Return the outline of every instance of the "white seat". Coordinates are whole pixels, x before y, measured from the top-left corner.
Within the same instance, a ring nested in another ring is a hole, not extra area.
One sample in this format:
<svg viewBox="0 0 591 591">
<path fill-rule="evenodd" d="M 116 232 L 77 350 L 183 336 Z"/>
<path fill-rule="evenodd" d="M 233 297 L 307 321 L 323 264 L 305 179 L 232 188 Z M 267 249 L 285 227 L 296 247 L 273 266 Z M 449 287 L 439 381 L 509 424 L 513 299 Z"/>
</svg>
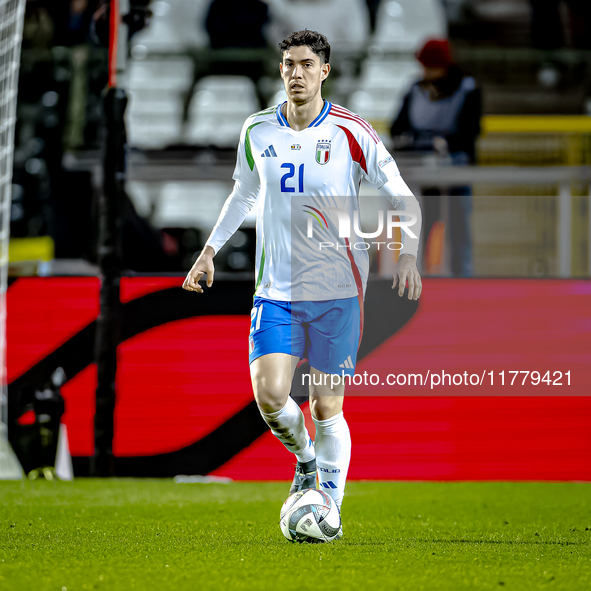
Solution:
<svg viewBox="0 0 591 591">
<path fill-rule="evenodd" d="M 270 99 L 268 103 L 267 107 L 271 107 L 276 105 L 281 104 L 287 100 L 287 95 L 284 89 L 277 91 Z"/>
<path fill-rule="evenodd" d="M 166 59 L 154 59 L 130 60 L 128 64 L 128 73 L 127 86 L 130 90 L 141 89 L 171 90 L 186 91 L 191 85 L 193 78 L 193 63 L 191 59 L 187 57 L 175 57 Z"/>
<path fill-rule="evenodd" d="M 190 144 L 209 145 L 226 148 L 234 148 L 238 145 L 241 129 L 246 117 L 240 117 L 216 114 L 213 114 L 208 117 L 201 117 L 195 122 L 189 122 L 185 135 L 186 142 Z"/>
<path fill-rule="evenodd" d="M 364 89 L 375 88 L 389 88 L 398 89 L 401 87 L 408 87 L 421 76 L 421 68 L 419 62 L 415 59 L 408 59 L 400 60 L 379 58 L 381 59 L 372 59 L 370 58 L 363 63 L 360 79 L 360 87 Z"/>
<path fill-rule="evenodd" d="M 209 39 L 205 25 L 205 21 L 211 0 L 174 0 L 174 7 L 172 13 L 172 20 L 175 26 L 175 30 L 185 46 L 191 48 L 204 47 L 209 44 Z"/>
<path fill-rule="evenodd" d="M 136 34 L 132 39 L 132 55 L 143 53 L 181 53 L 190 49 L 205 46 L 209 43 L 204 21 L 209 4 L 209 0 L 160 0 L 152 3 L 150 7 L 153 14 L 149 26 Z"/>
<path fill-rule="evenodd" d="M 136 181 L 130 180 L 126 182 L 126 192 L 130 198 L 135 208 L 138 215 L 147 219 L 149 218 L 158 201 L 160 188 L 158 183 L 150 183 L 142 181 Z"/>
<path fill-rule="evenodd" d="M 165 93 L 156 94 L 150 91 L 141 91 L 143 92 L 134 91 L 129 93 L 129 105 L 128 110 L 133 115 L 141 115 L 148 116 L 152 115 L 161 117 L 167 115 L 173 117 L 182 117 L 182 102 L 178 96 Z"/>
<path fill-rule="evenodd" d="M 390 124 L 401 108 L 403 99 L 406 92 L 407 88 L 402 87 L 397 90 L 393 89 L 372 89 L 370 93 L 364 90 L 359 90 L 353 93 L 349 102 L 349 109 L 371 122 L 376 128 L 385 129 L 389 128 Z"/>
<path fill-rule="evenodd" d="M 238 142 L 241 129 L 245 119 L 260 109 L 256 93 L 256 87 L 250 78 L 239 76 L 208 76 L 198 82 L 189 109 L 189 120 L 186 135 L 186 140 L 191 143 L 210 144 L 222 147 L 235 147 Z"/>
<path fill-rule="evenodd" d="M 282 103 L 287 100 L 287 96 L 285 90 L 283 81 L 281 79 L 275 80 L 270 84 L 269 93 L 270 97 L 267 103 L 266 108 L 268 108 L 276 105 Z"/>
<path fill-rule="evenodd" d="M 343 54 L 354 53 L 364 50 L 366 46 L 370 31 L 369 12 L 365 0 L 301 0 L 297 1 L 289 0 L 267 0 L 271 10 L 270 38 L 280 40 L 292 32 L 307 29 L 319 31 L 327 36 L 333 51 L 334 58 L 338 60 Z"/>
<path fill-rule="evenodd" d="M 149 149 L 159 149 L 182 140 L 183 115 L 185 95 L 193 80 L 193 64 L 191 59 L 184 57 L 170 57 L 157 59 L 131 60 L 129 64 L 127 85 L 130 99 L 126 114 L 129 140 L 131 146 Z"/>
<path fill-rule="evenodd" d="M 232 182 L 216 181 L 193 181 L 153 182 L 131 181 L 127 189 L 134 204 L 139 211 L 152 213 L 150 221 L 156 228 L 173 227 L 196 228 L 209 232 L 217 220 L 220 211 L 232 188 Z M 252 212 L 244 224 L 253 227 L 254 220 Z"/>
<path fill-rule="evenodd" d="M 393 119 L 398 113 L 402 105 L 403 98 L 413 83 L 420 77 L 421 71 L 420 65 L 416 59 L 382 58 L 369 58 L 363 65 L 357 90 L 352 94 L 348 105 L 350 109 L 370 121 L 383 136 L 385 130 L 389 129 Z"/>
<path fill-rule="evenodd" d="M 419 50 L 430 37 L 447 37 L 447 26 L 445 14 L 440 0 L 383 0 L 379 8 L 376 20 L 376 29 L 370 47 L 375 51 L 414 53 Z"/>
<path fill-rule="evenodd" d="M 195 89 L 195 93 L 191 102 L 191 109 L 200 110 L 204 108 L 217 111 L 226 111 L 230 109 L 237 109 L 249 114 L 256 112 L 259 108 L 255 84 L 250 78 L 243 76 L 207 76 L 200 80 Z"/>
<path fill-rule="evenodd" d="M 180 142 L 182 139 L 182 123 L 180 116 L 177 118 L 164 117 L 151 114 L 144 116 L 140 116 L 129 114 L 127 118 L 126 126 L 128 135 L 129 144 L 134 147 L 149 149 L 161 149 L 173 144 Z"/>
</svg>

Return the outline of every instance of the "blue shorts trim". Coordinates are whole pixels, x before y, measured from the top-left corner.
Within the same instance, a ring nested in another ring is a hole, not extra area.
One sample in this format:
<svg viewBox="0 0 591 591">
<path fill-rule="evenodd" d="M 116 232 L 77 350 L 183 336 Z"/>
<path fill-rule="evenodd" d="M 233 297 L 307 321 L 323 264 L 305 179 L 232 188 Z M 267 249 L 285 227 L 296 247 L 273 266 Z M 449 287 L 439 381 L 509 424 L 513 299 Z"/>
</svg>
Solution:
<svg viewBox="0 0 591 591">
<path fill-rule="evenodd" d="M 255 297 L 251 317 L 251 325 L 249 339 L 249 362 L 269 353 L 284 353 L 307 359 L 312 367 L 324 373 L 354 375 L 357 351 L 359 346 L 361 330 L 361 311 L 358 297 L 316 302 L 303 301 L 299 302 L 287 302 Z"/>
</svg>

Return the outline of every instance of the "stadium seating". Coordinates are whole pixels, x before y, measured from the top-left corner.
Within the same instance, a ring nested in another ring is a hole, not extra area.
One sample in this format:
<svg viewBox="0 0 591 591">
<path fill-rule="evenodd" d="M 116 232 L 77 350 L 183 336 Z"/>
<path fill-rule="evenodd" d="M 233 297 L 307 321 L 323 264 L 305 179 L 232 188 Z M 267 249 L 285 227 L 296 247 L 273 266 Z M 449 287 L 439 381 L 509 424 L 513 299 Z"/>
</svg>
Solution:
<svg viewBox="0 0 591 591">
<path fill-rule="evenodd" d="M 129 181 L 127 189 L 128 193 L 138 213 L 149 220 L 152 225 L 157 228 L 196 228 L 208 233 L 216 222 L 220 211 L 232 188 L 232 181 L 175 181 L 155 182 Z M 247 225 L 254 226 L 254 209 L 245 221 Z"/>
<path fill-rule="evenodd" d="M 383 0 L 378 11 L 376 22 L 376 29 L 370 47 L 370 52 L 396 52 L 415 53 L 429 37 L 447 37 L 446 17 L 440 0 Z"/>
<path fill-rule="evenodd" d="M 379 133 L 383 136 L 388 133 L 389 125 L 400 109 L 403 98 L 413 82 L 419 78 L 421 71 L 420 66 L 414 58 L 389 59 L 371 58 L 362 65 L 362 71 L 357 90 L 352 95 L 348 105 L 351 110 L 370 121 Z"/>
<path fill-rule="evenodd" d="M 187 90 L 190 86 L 193 74 L 193 61 L 185 56 L 165 59 L 132 60 L 129 64 L 128 75 L 128 86 L 130 98 L 130 104 L 127 110 L 127 125 L 129 141 L 132 146 L 153 149 L 163 148 L 172 143 L 178 143 L 182 139 L 183 106 Z"/>
<path fill-rule="evenodd" d="M 282 79 L 279 79 L 272 84 L 269 89 L 269 98 L 267 102 L 266 107 L 270 107 L 282 103 L 287 100 L 287 96 L 285 92 L 283 81 Z"/>
<path fill-rule="evenodd" d="M 242 126 L 246 118 L 260 109 L 256 93 L 256 87 L 251 79 L 243 76 L 208 76 L 201 79 L 196 86 L 189 109 L 188 123 L 186 133 L 186 141 L 191 144 L 212 145 L 219 147 L 235 147 L 238 142 Z"/>
<path fill-rule="evenodd" d="M 370 121 L 384 140 L 387 137 L 390 123 L 399 111 L 404 96 L 412 84 L 420 75 L 420 67 L 414 55 L 429 37 L 445 37 L 447 33 L 445 13 L 439 0 L 383 0 L 379 8 L 376 23 L 376 29 L 369 47 L 369 58 L 363 63 L 358 86 L 352 94 L 348 105 L 350 109 Z"/>
<path fill-rule="evenodd" d="M 158 53 L 177 53 L 208 45 L 208 38 L 204 23 L 209 1 L 205 0 L 171 0 L 167 2 L 160 0 L 150 5 L 153 15 L 150 21 L 150 26 L 141 31 L 132 38 L 132 56 L 135 48 L 140 47 L 149 54 Z"/>
<path fill-rule="evenodd" d="M 333 57 L 338 60 L 344 54 L 362 52 L 365 48 L 370 32 L 369 14 L 365 0 L 324 0 L 320 2 L 312 0 L 268 0 L 272 21 L 269 28 L 269 38 L 274 40 L 283 38 L 293 31 L 307 29 L 318 30 L 327 36 L 333 50 Z"/>
</svg>

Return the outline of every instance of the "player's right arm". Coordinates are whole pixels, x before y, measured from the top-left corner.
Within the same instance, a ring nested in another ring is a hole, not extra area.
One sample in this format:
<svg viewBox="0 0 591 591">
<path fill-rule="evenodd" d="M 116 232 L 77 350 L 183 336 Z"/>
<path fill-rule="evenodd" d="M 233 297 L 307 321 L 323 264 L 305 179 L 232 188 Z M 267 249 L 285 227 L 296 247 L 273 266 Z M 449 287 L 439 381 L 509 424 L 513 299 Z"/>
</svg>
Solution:
<svg viewBox="0 0 591 591">
<path fill-rule="evenodd" d="M 252 118 L 248 118 L 244 124 L 238 148 L 237 162 L 233 177 L 235 181 L 233 190 L 224 205 L 217 221 L 202 251 L 189 272 L 182 286 L 184 290 L 202 293 L 203 289 L 198 282 L 203 276 L 207 274 L 207 286 L 211 287 L 215 271 L 213 261 L 214 256 L 238 229 L 256 202 L 259 194 L 260 184 L 259 175 L 250 150 L 250 143 L 248 139 L 248 134 L 252 126 Z"/>
<path fill-rule="evenodd" d="M 213 257 L 215 256 L 215 252 L 211 246 L 206 245 L 190 270 L 182 286 L 185 290 L 199 293 L 203 293 L 203 288 L 198 283 L 205 274 L 207 277 L 207 284 L 209 288 L 212 285 L 214 276 L 214 270 Z"/>
</svg>

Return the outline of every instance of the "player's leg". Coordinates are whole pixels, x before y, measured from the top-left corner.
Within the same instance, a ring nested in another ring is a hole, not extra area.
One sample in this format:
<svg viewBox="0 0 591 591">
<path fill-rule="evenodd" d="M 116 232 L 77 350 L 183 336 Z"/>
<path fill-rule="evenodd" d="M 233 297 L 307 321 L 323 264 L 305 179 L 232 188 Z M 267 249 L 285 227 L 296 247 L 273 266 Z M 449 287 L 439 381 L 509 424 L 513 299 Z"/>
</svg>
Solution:
<svg viewBox="0 0 591 591">
<path fill-rule="evenodd" d="M 291 311 L 289 302 L 275 302 L 255 297 L 255 304 L 251 315 L 250 350 L 250 361 L 251 379 L 256 402 L 263 418 L 275 436 L 290 451 L 295 454 L 297 459 L 296 472 L 291 489 L 316 488 L 316 469 L 314 445 L 306 428 L 303 414 L 297 403 L 289 396 L 293 376 L 299 357 L 296 353 L 303 348 L 304 334 L 293 330 L 291 319 Z"/>
<path fill-rule="evenodd" d="M 320 487 L 332 497 L 340 508 L 343 499 L 351 454 L 351 438 L 349 429 L 343 413 L 343 407 L 346 376 L 353 376 L 362 327 L 362 309 L 358 297 L 328 302 L 317 302 L 310 308 L 317 316 L 309 325 L 309 350 L 308 355 L 311 367 L 310 401 L 312 416 L 316 426 L 316 452 Z"/>
<path fill-rule="evenodd" d="M 306 488 L 316 488 L 317 468 L 315 458 L 315 449 L 306 427 L 303 413 L 297 403 L 289 396 L 293 374 L 299 358 L 281 353 L 273 353 L 258 358 L 251 363 L 251 378 L 256 401 L 261 415 L 275 436 L 297 459 L 295 474 L 290 490 L 290 494 Z"/>
<path fill-rule="evenodd" d="M 299 358 L 285 353 L 269 353 L 255 359 L 250 364 L 251 378 L 255 399 L 261 412 L 267 414 L 272 414 L 281 410 L 287 402 L 291 388 L 291 383 Z"/>
<path fill-rule="evenodd" d="M 319 483 L 321 489 L 329 494 L 340 508 L 342 503 L 351 455 L 351 438 L 349 428 L 343 413 L 344 391 L 344 384 L 332 385 L 339 376 L 324 373 L 313 368 L 311 372 L 310 403 L 312 417 L 316 427 L 315 441 Z"/>
<path fill-rule="evenodd" d="M 297 357 L 281 353 L 271 353 L 258 358 L 252 362 L 250 366 L 252 383 L 256 402 L 263 418 L 275 436 L 290 451 L 295 454 L 299 462 L 305 463 L 315 459 L 314 447 L 305 425 L 304 416 L 299 406 L 289 395 L 294 371 L 298 361 Z"/>
</svg>

